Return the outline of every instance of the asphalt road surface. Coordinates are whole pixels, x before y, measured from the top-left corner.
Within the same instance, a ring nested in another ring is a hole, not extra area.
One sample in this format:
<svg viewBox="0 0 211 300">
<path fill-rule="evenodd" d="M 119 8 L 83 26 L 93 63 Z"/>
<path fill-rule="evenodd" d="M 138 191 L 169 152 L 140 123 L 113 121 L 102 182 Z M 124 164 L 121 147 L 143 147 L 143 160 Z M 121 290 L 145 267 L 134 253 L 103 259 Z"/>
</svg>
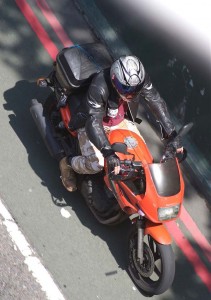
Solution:
<svg viewBox="0 0 211 300">
<path fill-rule="evenodd" d="M 127 243 L 126 238 L 129 228 L 129 222 L 113 228 L 108 228 L 97 223 L 86 206 L 82 198 L 78 192 L 70 194 L 62 187 L 57 163 L 50 157 L 40 137 L 29 111 L 31 98 L 42 100 L 48 95 L 48 90 L 37 88 L 35 82 L 37 77 L 48 74 L 52 61 L 57 51 L 65 45 L 95 41 L 96 37 L 90 29 L 82 14 L 76 8 L 73 1 L 62 0 L 58 2 L 48 0 L 51 11 L 41 9 L 44 1 L 5 0 L 0 2 L 0 57 L 1 73 L 0 138 L 1 142 L 0 155 L 0 199 L 12 216 L 0 210 L 0 296 L 1 300 L 19 299 L 23 300 L 46 299 L 62 299 L 59 290 L 65 299 L 78 300 L 84 299 L 88 300 L 99 299 L 108 300 L 117 298 L 123 300 L 136 300 L 145 298 L 135 287 L 127 272 Z M 174 238 L 173 246 L 176 257 L 176 275 L 172 288 L 162 295 L 151 297 L 157 300 L 202 299 L 206 300 L 210 299 L 211 274 L 210 265 L 210 214 L 207 209 L 204 198 L 200 196 L 188 180 L 186 179 L 185 208 L 179 221 L 168 226 Z M 20 231 L 8 226 L 16 223 L 33 250 L 33 257 L 39 260 L 55 284 L 43 291 L 41 274 L 29 270 L 31 265 L 27 258 L 31 257 L 21 246 L 25 243 L 21 240 L 19 249 L 12 233 Z M 145 120 L 140 128 L 147 141 L 151 142 L 152 130 Z M 50 289 L 58 287 L 53 297 Z M 157 152 L 156 146 L 152 146 L 152 152 Z"/>
</svg>

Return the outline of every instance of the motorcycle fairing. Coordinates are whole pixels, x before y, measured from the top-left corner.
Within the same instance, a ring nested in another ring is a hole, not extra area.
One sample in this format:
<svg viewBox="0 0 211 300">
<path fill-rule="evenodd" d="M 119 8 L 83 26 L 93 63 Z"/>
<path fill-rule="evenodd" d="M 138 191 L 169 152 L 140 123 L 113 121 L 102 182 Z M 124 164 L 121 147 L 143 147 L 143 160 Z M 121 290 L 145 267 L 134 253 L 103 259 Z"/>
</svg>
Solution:
<svg viewBox="0 0 211 300">
<path fill-rule="evenodd" d="M 177 174 L 175 178 L 176 178 L 176 188 L 171 190 L 173 195 L 169 196 L 160 195 L 159 194 L 153 178 L 152 172 L 153 158 L 147 147 L 143 138 L 132 132 L 124 129 L 120 129 L 112 131 L 109 135 L 109 140 L 111 144 L 118 142 L 124 143 L 125 137 L 129 136 L 133 136 L 138 141 L 138 145 L 135 148 L 126 150 L 130 153 L 130 155 L 117 152 L 117 154 L 121 160 L 127 160 L 131 159 L 131 154 L 134 158 L 135 161 L 140 161 L 144 170 L 146 178 L 146 190 L 144 194 L 137 195 L 124 183 L 126 182 L 120 180 L 115 182 L 115 181 L 110 182 L 110 189 L 112 185 L 112 190 L 115 190 L 116 197 L 122 209 L 128 214 L 133 213 L 137 213 L 140 208 L 143 211 L 148 219 L 155 223 L 160 223 L 157 211 L 159 207 L 163 207 L 176 205 L 181 204 L 184 194 L 184 183 L 181 171 L 178 165 L 177 159 L 172 165 L 175 164 L 172 168 L 174 168 Z"/>
<path fill-rule="evenodd" d="M 157 191 L 160 196 L 168 197 L 171 196 L 178 194 L 180 190 L 180 179 L 177 165 L 175 159 L 170 159 L 164 163 L 157 163 L 149 165 L 150 170 L 152 177 L 154 183 Z"/>
<path fill-rule="evenodd" d="M 76 131 L 72 131 L 69 127 L 69 123 L 71 119 L 71 114 L 69 106 L 64 106 L 66 107 L 61 107 L 60 110 L 60 114 L 61 112 L 62 119 L 64 123 L 65 128 L 68 130 L 71 135 L 75 137 L 77 136 L 77 132 Z"/>
<path fill-rule="evenodd" d="M 144 231 L 144 235 L 149 235 L 155 240 L 159 243 L 165 245 L 171 244 L 172 240 L 172 239 L 169 233 L 163 224 L 156 224 L 152 222 L 149 219 L 148 221 L 147 219 L 145 229 Z"/>
<path fill-rule="evenodd" d="M 178 167 L 180 186 L 178 193 L 171 196 L 163 196 L 159 195 L 151 174 L 150 168 L 150 164 L 144 166 L 144 168 L 146 176 L 146 191 L 142 200 L 140 203 L 141 207 L 144 212 L 146 212 L 147 218 L 156 223 L 160 222 L 158 219 L 158 214 L 157 212 L 158 208 L 163 207 L 173 206 L 176 205 L 181 204 L 184 196 L 184 182 L 183 180 L 181 171 L 178 166 L 178 162 L 176 160 L 177 167 Z"/>
<path fill-rule="evenodd" d="M 117 142 L 121 143 L 125 143 L 126 138 L 128 142 L 129 138 L 133 139 L 133 140 L 137 141 L 137 144 L 130 148 L 128 148 L 128 153 L 129 151 L 130 155 L 126 155 L 118 152 L 117 155 L 119 156 L 120 160 L 127 159 L 131 159 L 131 155 L 134 156 L 134 160 L 136 161 L 140 161 L 143 163 L 151 163 L 153 162 L 153 158 L 147 147 L 145 142 L 143 138 L 135 133 L 125 129 L 116 129 L 118 130 L 114 130 L 109 133 L 108 137 L 110 144 L 113 144 Z"/>
</svg>

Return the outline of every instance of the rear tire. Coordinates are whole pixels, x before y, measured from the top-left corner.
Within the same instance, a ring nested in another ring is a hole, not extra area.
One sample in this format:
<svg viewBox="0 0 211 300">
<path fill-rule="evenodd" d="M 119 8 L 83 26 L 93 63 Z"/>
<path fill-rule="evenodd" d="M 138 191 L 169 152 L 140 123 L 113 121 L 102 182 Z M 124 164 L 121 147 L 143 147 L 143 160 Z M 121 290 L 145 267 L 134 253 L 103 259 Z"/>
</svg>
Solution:
<svg viewBox="0 0 211 300">
<path fill-rule="evenodd" d="M 163 294 L 172 284 L 174 279 L 175 273 L 175 260 L 173 251 L 171 245 L 163 245 L 152 239 L 152 237 L 147 234 L 144 238 L 144 260 L 141 265 L 137 256 L 137 229 L 134 225 L 134 228 L 129 238 L 129 265 L 128 269 L 129 273 L 137 287 L 143 292 L 149 296 Z"/>
</svg>

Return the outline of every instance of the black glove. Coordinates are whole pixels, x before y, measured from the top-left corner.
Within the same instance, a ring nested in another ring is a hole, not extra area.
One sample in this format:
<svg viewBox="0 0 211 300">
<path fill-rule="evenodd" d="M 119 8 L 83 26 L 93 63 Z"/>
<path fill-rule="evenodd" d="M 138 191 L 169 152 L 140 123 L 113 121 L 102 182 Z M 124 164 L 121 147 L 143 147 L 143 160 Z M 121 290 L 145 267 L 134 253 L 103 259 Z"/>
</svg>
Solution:
<svg viewBox="0 0 211 300">
<path fill-rule="evenodd" d="M 170 159 L 171 159 L 175 158 L 176 154 L 176 148 L 171 144 L 168 145 L 167 143 L 167 146 L 165 148 L 164 153 L 161 159 L 161 163 L 163 163 Z"/>
<path fill-rule="evenodd" d="M 120 166 L 120 161 L 118 157 L 115 153 L 113 149 L 109 147 L 105 147 L 101 149 L 101 151 L 103 155 L 107 162 L 108 168 L 108 170 L 109 174 L 113 172 L 115 168 Z"/>
<path fill-rule="evenodd" d="M 168 139 L 164 152 L 164 153 L 161 159 L 161 162 L 164 162 L 175 157 L 177 152 L 177 149 L 182 148 L 182 144 L 181 137 L 178 135 L 177 134 L 175 130 L 170 136 Z"/>
<path fill-rule="evenodd" d="M 120 161 L 117 155 L 116 154 L 112 154 L 114 155 L 111 155 L 107 157 L 106 158 L 107 163 L 108 167 L 109 174 L 113 172 L 114 172 L 115 168 L 115 167 L 119 167 L 120 165 Z"/>
<path fill-rule="evenodd" d="M 180 136 L 178 135 L 175 137 L 171 137 L 169 138 L 167 143 L 167 147 L 173 146 L 176 150 L 180 148 L 182 148 L 182 140 Z"/>
</svg>

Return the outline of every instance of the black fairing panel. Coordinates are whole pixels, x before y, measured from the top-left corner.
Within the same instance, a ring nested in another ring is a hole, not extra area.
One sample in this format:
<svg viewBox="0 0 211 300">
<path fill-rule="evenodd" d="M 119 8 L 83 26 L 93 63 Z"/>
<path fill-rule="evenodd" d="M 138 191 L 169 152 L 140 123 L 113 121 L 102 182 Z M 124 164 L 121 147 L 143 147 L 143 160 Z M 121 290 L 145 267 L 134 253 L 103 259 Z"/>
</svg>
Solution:
<svg viewBox="0 0 211 300">
<path fill-rule="evenodd" d="M 153 180 L 154 183 L 158 193 L 160 196 L 167 197 L 175 195 L 179 193 L 180 189 L 180 179 L 179 172 L 176 161 L 175 159 L 171 159 L 163 163 L 152 164 L 149 166 L 150 170 Z"/>
</svg>

